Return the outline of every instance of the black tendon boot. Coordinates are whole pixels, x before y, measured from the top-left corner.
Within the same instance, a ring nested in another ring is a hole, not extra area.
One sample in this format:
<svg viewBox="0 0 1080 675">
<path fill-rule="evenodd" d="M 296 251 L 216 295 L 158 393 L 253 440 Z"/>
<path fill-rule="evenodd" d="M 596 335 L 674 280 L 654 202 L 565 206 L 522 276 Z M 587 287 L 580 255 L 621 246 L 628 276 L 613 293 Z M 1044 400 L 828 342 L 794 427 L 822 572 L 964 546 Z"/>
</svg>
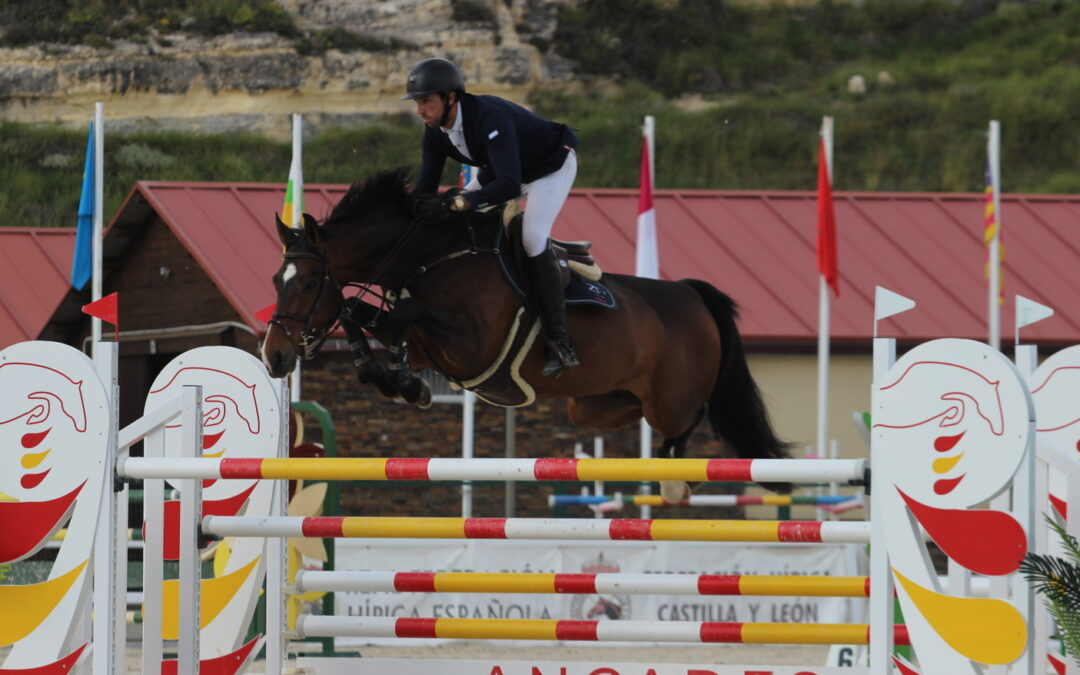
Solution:
<svg viewBox="0 0 1080 675">
<path fill-rule="evenodd" d="M 543 332 L 547 341 L 543 374 L 548 377 L 557 378 L 564 369 L 579 365 L 579 361 L 574 351 L 567 333 L 565 315 L 565 304 L 560 272 L 556 256 L 549 248 L 539 255 L 528 258 L 533 299 L 537 306 Z"/>
</svg>

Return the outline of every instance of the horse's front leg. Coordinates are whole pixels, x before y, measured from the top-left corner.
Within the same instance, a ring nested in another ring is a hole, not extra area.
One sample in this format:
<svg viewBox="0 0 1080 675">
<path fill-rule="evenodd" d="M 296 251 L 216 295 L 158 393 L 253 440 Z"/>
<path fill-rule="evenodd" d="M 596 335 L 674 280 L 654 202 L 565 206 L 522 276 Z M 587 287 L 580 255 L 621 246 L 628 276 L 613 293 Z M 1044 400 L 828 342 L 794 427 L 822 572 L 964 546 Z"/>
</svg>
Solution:
<svg viewBox="0 0 1080 675">
<path fill-rule="evenodd" d="M 375 358 L 370 348 L 362 327 L 374 319 L 378 312 L 378 308 L 354 298 L 348 298 L 339 321 L 346 333 L 359 383 L 372 383 L 385 398 L 396 398 L 399 392 L 397 386 Z"/>
<path fill-rule="evenodd" d="M 407 338 L 408 329 L 425 314 L 425 304 L 407 296 L 397 301 L 388 316 L 390 333 L 388 375 L 406 402 L 417 404 L 421 408 L 430 407 L 432 400 L 430 389 L 425 381 L 413 373 L 409 364 Z"/>
</svg>

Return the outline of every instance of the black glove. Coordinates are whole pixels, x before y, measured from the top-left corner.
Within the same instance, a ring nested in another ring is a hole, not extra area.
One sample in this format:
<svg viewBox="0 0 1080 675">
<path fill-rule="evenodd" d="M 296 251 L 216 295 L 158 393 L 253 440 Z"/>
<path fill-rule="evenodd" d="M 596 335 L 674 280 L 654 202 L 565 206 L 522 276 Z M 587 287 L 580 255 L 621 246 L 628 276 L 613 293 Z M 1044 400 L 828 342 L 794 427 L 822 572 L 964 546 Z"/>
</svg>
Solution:
<svg viewBox="0 0 1080 675">
<path fill-rule="evenodd" d="M 416 218 L 422 222 L 432 224 L 442 222 L 452 213 L 451 207 L 453 200 L 462 190 L 453 188 L 441 194 L 427 195 L 418 197 L 415 204 Z"/>
</svg>

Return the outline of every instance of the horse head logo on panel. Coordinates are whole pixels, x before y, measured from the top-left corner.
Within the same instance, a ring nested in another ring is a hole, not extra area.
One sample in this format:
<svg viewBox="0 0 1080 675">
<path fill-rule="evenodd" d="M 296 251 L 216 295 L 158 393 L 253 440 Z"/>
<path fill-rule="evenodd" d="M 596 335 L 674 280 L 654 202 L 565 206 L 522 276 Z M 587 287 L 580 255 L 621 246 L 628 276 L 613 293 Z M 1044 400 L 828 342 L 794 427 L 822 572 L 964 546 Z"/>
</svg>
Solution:
<svg viewBox="0 0 1080 675">
<path fill-rule="evenodd" d="M 89 590 L 88 578 L 100 499 L 106 477 L 110 416 L 106 392 L 91 361 L 79 351 L 60 343 L 24 342 L 0 351 L 0 531 L 0 563 L 27 559 L 46 545 L 64 527 L 68 528 L 45 581 L 21 586 L 0 586 L 0 645 L 13 645 L 3 665 L 7 668 L 72 668 L 87 646 L 71 638 L 80 615 L 79 608 Z"/>
</svg>

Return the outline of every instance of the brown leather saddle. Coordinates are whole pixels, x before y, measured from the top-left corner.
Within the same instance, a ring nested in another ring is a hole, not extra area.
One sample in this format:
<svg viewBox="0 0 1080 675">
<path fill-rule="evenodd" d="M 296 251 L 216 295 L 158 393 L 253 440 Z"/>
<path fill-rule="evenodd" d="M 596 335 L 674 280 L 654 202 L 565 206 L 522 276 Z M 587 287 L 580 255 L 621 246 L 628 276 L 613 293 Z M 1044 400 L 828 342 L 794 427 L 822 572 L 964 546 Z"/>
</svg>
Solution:
<svg viewBox="0 0 1080 675">
<path fill-rule="evenodd" d="M 601 278 L 602 272 L 589 251 L 592 245 L 591 241 L 564 241 L 551 238 L 551 247 L 557 258 L 564 288 L 569 287 L 572 279 L 571 269 L 585 279 L 597 281 Z M 527 257 L 523 247 L 522 229 L 523 225 L 523 212 L 515 211 L 509 220 L 504 220 L 504 228 L 509 241 L 508 245 L 519 278 L 527 283 L 528 275 L 525 259 Z"/>
</svg>

